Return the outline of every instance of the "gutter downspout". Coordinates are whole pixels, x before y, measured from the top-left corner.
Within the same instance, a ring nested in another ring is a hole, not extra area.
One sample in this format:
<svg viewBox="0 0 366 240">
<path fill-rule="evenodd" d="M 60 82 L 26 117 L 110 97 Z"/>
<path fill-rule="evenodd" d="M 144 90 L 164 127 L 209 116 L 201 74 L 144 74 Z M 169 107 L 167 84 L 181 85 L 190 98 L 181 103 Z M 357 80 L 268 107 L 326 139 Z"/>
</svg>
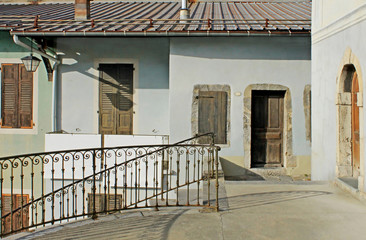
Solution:
<svg viewBox="0 0 366 240">
<path fill-rule="evenodd" d="M 53 69 L 53 84 L 52 105 L 52 132 L 56 131 L 57 127 L 57 106 L 58 90 L 57 86 L 58 82 L 57 79 L 58 69 L 58 65 L 61 63 L 56 54 L 56 58 L 38 50 L 32 48 L 26 44 L 20 41 L 17 35 L 14 35 L 13 38 L 14 43 L 22 47 L 32 51 L 42 56 L 55 62 Z"/>
<path fill-rule="evenodd" d="M 55 62 L 54 66 L 53 67 L 53 85 L 52 104 L 52 114 L 53 118 L 52 125 L 52 132 L 56 132 L 58 129 L 57 109 L 58 107 L 58 79 L 57 74 L 58 76 L 58 70 L 59 62 Z M 56 57 L 57 58 L 58 58 L 57 54 Z"/>
</svg>

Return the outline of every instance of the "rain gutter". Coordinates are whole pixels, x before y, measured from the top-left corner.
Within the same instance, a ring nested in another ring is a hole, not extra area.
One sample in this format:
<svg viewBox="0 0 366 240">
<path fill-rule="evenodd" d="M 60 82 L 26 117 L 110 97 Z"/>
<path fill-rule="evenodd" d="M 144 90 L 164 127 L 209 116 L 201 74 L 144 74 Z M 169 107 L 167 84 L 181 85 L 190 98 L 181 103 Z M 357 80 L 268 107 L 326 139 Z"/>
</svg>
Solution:
<svg viewBox="0 0 366 240">
<path fill-rule="evenodd" d="M 234 36 L 272 36 L 277 35 L 302 36 L 306 36 L 310 35 L 310 31 L 305 32 L 277 31 L 254 32 L 248 31 L 239 32 L 235 31 L 225 31 L 221 32 L 213 31 L 204 31 L 200 32 L 194 31 L 171 32 L 173 31 L 151 32 L 131 32 L 133 31 L 115 32 L 102 31 L 100 32 L 86 32 L 88 31 L 80 32 L 28 32 L 22 31 L 24 32 L 11 32 L 11 34 L 15 34 L 20 36 L 41 36 L 64 37 L 188 37 L 205 37 Z"/>
</svg>

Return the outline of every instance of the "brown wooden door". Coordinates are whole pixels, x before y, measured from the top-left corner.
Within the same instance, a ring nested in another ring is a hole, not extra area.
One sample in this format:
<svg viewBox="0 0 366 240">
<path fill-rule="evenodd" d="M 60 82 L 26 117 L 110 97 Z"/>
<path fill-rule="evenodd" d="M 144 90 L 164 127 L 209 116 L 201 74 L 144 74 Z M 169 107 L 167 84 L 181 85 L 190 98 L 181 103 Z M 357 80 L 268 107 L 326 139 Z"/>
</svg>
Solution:
<svg viewBox="0 0 366 240">
<path fill-rule="evenodd" d="M 360 173 L 360 141 L 359 116 L 359 108 L 357 105 L 357 94 L 359 91 L 359 86 L 357 73 L 355 72 L 353 76 L 352 85 L 352 157 L 353 175 L 354 177 L 358 177 Z"/>
<path fill-rule="evenodd" d="M 128 135 L 132 134 L 133 124 L 133 64 L 100 64 L 99 68 L 100 72 L 99 99 L 99 114 L 100 118 L 99 125 L 99 132 L 102 134 L 124 134 Z"/>
<path fill-rule="evenodd" d="M 284 91 L 253 91 L 252 96 L 252 137 L 251 152 L 252 166 L 263 167 L 277 167 L 282 166 L 283 144 L 283 115 Z"/>
</svg>

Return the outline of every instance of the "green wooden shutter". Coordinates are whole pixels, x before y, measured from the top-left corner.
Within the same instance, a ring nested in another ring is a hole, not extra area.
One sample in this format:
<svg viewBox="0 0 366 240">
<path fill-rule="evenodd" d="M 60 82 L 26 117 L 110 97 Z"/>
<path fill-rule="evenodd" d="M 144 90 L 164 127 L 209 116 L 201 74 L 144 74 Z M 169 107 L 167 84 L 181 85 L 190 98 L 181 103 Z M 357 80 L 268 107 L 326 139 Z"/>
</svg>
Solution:
<svg viewBox="0 0 366 240">
<path fill-rule="evenodd" d="M 18 123 L 18 84 L 19 64 L 2 64 L 1 70 L 2 72 L 2 110 L 1 114 L 2 122 L 2 127 L 6 127 L 13 128 L 17 127 Z"/>
<path fill-rule="evenodd" d="M 201 91 L 199 94 L 199 107 L 198 134 L 203 134 L 211 132 L 215 133 L 215 143 L 220 144 L 227 144 L 227 131 L 226 127 L 227 123 L 227 93 L 222 91 Z M 201 143 L 209 143 L 207 138 Z"/>
<path fill-rule="evenodd" d="M 31 72 L 27 72 L 24 66 L 25 65 L 20 65 L 19 70 L 19 111 L 18 126 L 26 128 L 31 128 L 33 124 L 32 118 L 33 102 L 33 75 Z"/>
</svg>

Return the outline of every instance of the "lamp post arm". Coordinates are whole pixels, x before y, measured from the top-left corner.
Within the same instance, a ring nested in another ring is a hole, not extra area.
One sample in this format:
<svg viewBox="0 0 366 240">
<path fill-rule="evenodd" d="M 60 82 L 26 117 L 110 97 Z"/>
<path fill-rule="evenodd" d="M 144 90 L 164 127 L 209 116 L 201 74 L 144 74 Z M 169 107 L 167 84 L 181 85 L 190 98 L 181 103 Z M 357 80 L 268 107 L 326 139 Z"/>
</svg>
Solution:
<svg viewBox="0 0 366 240">
<path fill-rule="evenodd" d="M 20 41 L 17 35 L 13 35 L 13 39 L 14 43 L 20 46 L 29 50 L 32 50 L 33 52 L 38 54 L 44 57 L 53 61 L 53 62 L 60 63 L 60 61 L 54 57 L 40 51 L 36 49 L 31 49 L 31 47 L 24 43 Z"/>
</svg>

